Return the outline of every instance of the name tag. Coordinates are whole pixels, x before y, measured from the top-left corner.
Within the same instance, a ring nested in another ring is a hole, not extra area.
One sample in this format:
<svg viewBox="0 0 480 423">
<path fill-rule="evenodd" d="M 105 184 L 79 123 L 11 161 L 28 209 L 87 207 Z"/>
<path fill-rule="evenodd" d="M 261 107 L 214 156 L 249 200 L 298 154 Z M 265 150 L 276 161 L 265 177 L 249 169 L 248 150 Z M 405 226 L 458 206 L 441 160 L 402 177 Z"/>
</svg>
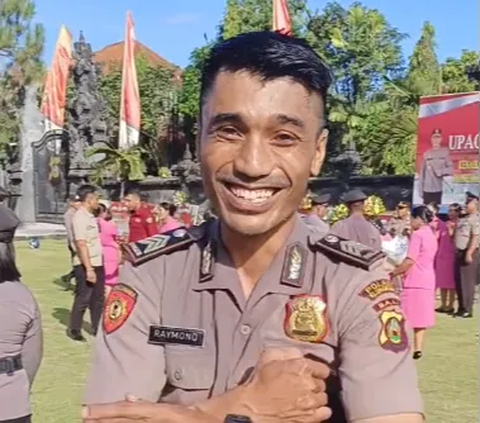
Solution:
<svg viewBox="0 0 480 423">
<path fill-rule="evenodd" d="M 149 344 L 158 345 L 184 345 L 198 347 L 204 347 L 205 331 L 200 329 L 185 328 L 166 326 L 150 326 L 148 342 Z"/>
</svg>

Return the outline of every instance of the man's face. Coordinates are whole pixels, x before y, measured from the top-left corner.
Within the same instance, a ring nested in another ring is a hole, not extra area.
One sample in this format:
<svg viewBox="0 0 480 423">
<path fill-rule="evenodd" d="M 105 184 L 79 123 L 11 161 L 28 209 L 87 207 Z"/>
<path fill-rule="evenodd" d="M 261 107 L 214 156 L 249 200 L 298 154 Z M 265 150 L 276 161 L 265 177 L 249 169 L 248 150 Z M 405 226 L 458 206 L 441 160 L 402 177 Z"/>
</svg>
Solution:
<svg viewBox="0 0 480 423">
<path fill-rule="evenodd" d="M 136 195 L 132 194 L 125 195 L 124 202 L 126 206 L 129 211 L 134 211 L 138 209 L 141 203 L 141 202 L 140 198 Z"/>
<path fill-rule="evenodd" d="M 203 105 L 199 146 L 203 180 L 207 194 L 222 220 L 230 229 L 240 234 L 254 236 L 268 232 L 290 218 L 295 212 L 305 193 L 309 176 L 318 174 L 324 159 L 328 131 L 322 130 L 323 106 L 321 98 L 315 94 L 311 94 L 301 85 L 285 78 L 264 82 L 259 78 L 246 72 L 220 72 Z"/>
<path fill-rule="evenodd" d="M 442 136 L 439 134 L 433 134 L 431 140 L 433 149 L 434 148 L 438 148 L 441 146 L 442 140 Z"/>
<path fill-rule="evenodd" d="M 326 204 L 319 204 L 315 206 L 314 207 L 314 211 L 316 215 L 323 219 L 327 216 L 328 212 L 328 205 Z"/>
<path fill-rule="evenodd" d="M 406 207 L 405 207 L 401 206 L 403 207 L 397 207 L 397 216 L 400 218 L 404 218 L 408 215 L 409 211 L 410 210 Z"/>
<path fill-rule="evenodd" d="M 470 214 L 478 212 L 478 200 L 474 198 L 471 198 L 467 200 L 466 207 L 466 212 Z"/>
<path fill-rule="evenodd" d="M 95 193 L 88 194 L 86 201 L 87 206 L 90 212 L 92 212 L 98 209 L 99 203 L 99 194 L 95 192 Z"/>
</svg>

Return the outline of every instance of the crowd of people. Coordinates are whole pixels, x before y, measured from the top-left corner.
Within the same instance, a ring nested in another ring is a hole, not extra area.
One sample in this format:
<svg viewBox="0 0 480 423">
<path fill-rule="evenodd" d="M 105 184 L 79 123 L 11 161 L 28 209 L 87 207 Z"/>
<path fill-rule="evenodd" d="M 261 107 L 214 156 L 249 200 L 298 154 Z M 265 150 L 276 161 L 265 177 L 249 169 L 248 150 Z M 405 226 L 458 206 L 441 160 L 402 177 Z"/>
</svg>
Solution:
<svg viewBox="0 0 480 423">
<path fill-rule="evenodd" d="M 365 194 L 357 190 L 344 194 L 349 216 L 331 227 L 323 220 L 330 198 L 326 196 L 314 198 L 311 215 L 302 218 L 297 211 L 310 177 L 319 175 L 327 152 L 326 99 L 332 77 L 328 69 L 306 41 L 264 30 L 233 37 L 213 47 L 202 69 L 198 147 L 204 188 L 217 217 L 187 230 L 175 218 L 175 211 L 169 203 L 150 208 L 143 204 L 138 190 L 127 192 L 124 199 L 130 215 L 128 237 L 116 228 L 94 185 L 80 186 L 65 217 L 76 288 L 68 334 L 74 341 L 83 341 L 82 327 L 85 310 L 90 309 L 95 346 L 82 409 L 83 422 L 220 423 L 250 422 L 423 423 L 424 411 L 414 360 L 422 356 L 425 330 L 435 324 L 435 284 L 443 291 L 440 312 L 453 312 L 455 286 L 458 304 L 455 316 L 471 318 L 478 267 L 478 194 L 468 194 L 465 218 L 453 204 L 448 222 L 443 222 L 434 203 L 411 209 L 407 203 L 400 204 L 393 222 L 370 221 L 365 215 Z M 19 221 L 4 206 L 0 211 L 0 422 L 31 423 L 29 390 L 41 360 L 42 336 L 38 308 L 28 289 L 21 283 L 13 252 L 13 236 Z M 405 253 L 389 252 L 387 243 L 397 239 L 407 246 Z M 414 328 L 414 343 L 411 349 L 407 326 Z M 120 249 L 130 252 L 125 261 Z"/>
</svg>

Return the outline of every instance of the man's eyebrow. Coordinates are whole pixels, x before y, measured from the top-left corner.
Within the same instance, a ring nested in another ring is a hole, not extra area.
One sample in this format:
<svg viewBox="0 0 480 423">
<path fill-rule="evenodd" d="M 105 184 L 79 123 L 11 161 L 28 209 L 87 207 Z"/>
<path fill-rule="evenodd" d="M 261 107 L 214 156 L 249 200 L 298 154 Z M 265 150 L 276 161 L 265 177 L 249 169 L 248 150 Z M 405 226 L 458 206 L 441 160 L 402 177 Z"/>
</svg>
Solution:
<svg viewBox="0 0 480 423">
<path fill-rule="evenodd" d="M 304 121 L 294 116 L 290 116 L 285 114 L 277 114 L 273 117 L 277 122 L 286 125 L 291 125 L 295 126 L 300 129 L 305 129 L 306 126 Z"/>
<path fill-rule="evenodd" d="M 245 123 L 244 122 L 240 115 L 236 113 L 220 113 L 215 115 L 209 120 L 208 124 L 208 128 L 210 129 L 220 125 L 223 124 L 227 123 L 243 125 Z"/>
</svg>

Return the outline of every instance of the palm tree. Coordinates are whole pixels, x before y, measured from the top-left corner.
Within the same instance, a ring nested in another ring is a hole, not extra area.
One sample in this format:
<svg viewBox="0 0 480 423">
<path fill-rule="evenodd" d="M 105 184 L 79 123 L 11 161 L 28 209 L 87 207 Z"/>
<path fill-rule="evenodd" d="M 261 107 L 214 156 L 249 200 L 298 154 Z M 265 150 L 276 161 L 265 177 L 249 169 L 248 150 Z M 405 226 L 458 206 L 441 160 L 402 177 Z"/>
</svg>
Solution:
<svg viewBox="0 0 480 423">
<path fill-rule="evenodd" d="M 101 182 L 105 177 L 112 177 L 120 182 L 121 190 L 120 195 L 122 199 L 124 197 L 126 181 L 136 181 L 144 179 L 145 175 L 146 169 L 142 156 L 145 152 L 141 147 L 135 147 L 128 149 L 118 149 L 109 145 L 105 146 L 93 147 L 86 151 L 86 157 L 90 158 L 97 156 L 101 158 L 95 164 L 95 173 L 93 177 L 97 182 Z"/>
</svg>

